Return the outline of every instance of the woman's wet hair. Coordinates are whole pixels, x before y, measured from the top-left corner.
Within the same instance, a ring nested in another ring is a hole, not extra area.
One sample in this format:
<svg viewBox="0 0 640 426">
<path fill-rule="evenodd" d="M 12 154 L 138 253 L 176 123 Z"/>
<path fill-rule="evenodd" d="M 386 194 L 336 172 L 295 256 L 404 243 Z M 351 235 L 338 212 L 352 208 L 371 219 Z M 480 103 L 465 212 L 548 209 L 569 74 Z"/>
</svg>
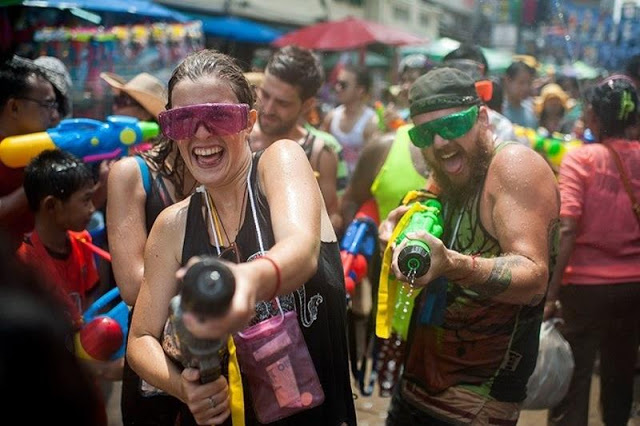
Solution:
<svg viewBox="0 0 640 426">
<path fill-rule="evenodd" d="M 600 127 L 601 137 L 625 136 L 625 129 L 638 123 L 638 99 L 637 90 L 633 82 L 629 77 L 622 75 L 614 75 L 607 78 L 594 87 L 588 94 L 587 101 L 592 107 L 593 112 L 599 121 Z"/>
<path fill-rule="evenodd" d="M 176 68 L 173 72 L 168 83 L 168 101 L 165 109 L 171 109 L 171 102 L 173 90 L 175 85 L 187 78 L 193 81 L 205 76 L 215 77 L 229 83 L 239 102 L 248 104 L 252 109 L 255 102 L 255 92 L 245 77 L 243 72 L 232 57 L 210 49 L 203 49 L 187 56 Z M 181 199 L 188 195 L 183 193 L 185 168 L 184 160 L 181 155 L 175 155 L 172 164 L 168 165 L 166 160 L 173 150 L 175 142 L 161 135 L 160 138 L 150 150 L 146 151 L 141 155 L 161 174 L 170 180 L 174 185 L 177 197 Z"/>
<path fill-rule="evenodd" d="M 175 149 L 176 142 L 160 134 L 157 140 L 150 149 L 144 151 L 140 154 L 151 166 L 151 168 L 173 183 L 175 193 L 178 200 L 184 199 L 188 195 L 184 190 L 184 179 L 185 167 L 184 160 L 181 155 L 174 155 L 170 165 L 167 160 Z"/>
<path fill-rule="evenodd" d="M 166 108 L 171 109 L 171 102 L 173 90 L 176 84 L 187 78 L 194 82 L 204 76 L 212 76 L 229 83 L 239 102 L 248 104 L 253 109 L 255 99 L 253 91 L 243 72 L 232 57 L 210 49 L 203 49 L 187 56 L 176 68 L 173 72 L 168 84 L 168 102 Z"/>
</svg>

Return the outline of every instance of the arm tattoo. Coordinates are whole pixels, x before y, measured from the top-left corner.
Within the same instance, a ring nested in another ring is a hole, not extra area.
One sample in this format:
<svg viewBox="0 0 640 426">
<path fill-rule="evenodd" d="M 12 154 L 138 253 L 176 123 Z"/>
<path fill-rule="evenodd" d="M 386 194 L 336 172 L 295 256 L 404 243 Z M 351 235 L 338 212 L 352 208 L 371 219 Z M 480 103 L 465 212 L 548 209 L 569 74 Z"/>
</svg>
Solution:
<svg viewBox="0 0 640 426">
<path fill-rule="evenodd" d="M 474 286 L 474 289 L 480 297 L 488 299 L 488 298 L 492 298 L 506 291 L 511 284 L 512 278 L 512 267 L 516 262 L 514 258 L 498 257 L 495 261 L 494 265 L 488 278 L 484 283 L 479 286 Z"/>
</svg>

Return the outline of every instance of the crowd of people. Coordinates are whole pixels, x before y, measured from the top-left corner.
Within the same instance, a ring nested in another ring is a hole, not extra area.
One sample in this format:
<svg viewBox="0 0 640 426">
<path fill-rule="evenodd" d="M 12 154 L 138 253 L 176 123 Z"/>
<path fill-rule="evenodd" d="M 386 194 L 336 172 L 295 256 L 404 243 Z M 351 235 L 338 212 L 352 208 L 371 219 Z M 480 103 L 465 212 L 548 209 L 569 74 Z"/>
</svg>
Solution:
<svg viewBox="0 0 640 426">
<path fill-rule="evenodd" d="M 360 320 L 375 324 L 377 347 L 397 341 L 403 350 L 373 367 L 395 370 L 386 425 L 517 424 L 537 358 L 541 322 L 561 316 L 560 330 L 571 347 L 576 366 L 565 398 L 549 411 L 548 425 L 588 425 L 590 381 L 598 358 L 604 424 L 625 425 L 631 414 L 640 335 L 640 236 L 640 134 L 637 65 L 580 89 L 569 78 L 538 78 L 534 58 L 517 58 L 501 78 L 494 78 L 480 47 L 464 44 L 437 63 L 420 54 L 407 56 L 399 65 L 399 84 L 388 88 L 383 113 L 371 94 L 371 77 L 365 68 L 346 66 L 329 82 L 315 52 L 291 45 L 274 51 L 261 72 L 245 73 L 231 56 L 207 48 L 187 55 L 165 83 L 144 72 L 127 81 L 112 73 L 100 74 L 114 94 L 113 113 L 158 124 L 160 132 L 145 149 L 133 150 L 123 157 L 89 163 L 60 148 L 36 150 L 26 168 L 8 166 L 2 156 L 2 139 L 47 131 L 73 115 L 67 71 L 53 58 L 13 58 L 0 65 L 0 227 L 4 256 L 30 268 L 35 275 L 16 269 L 15 279 L 0 283 L 0 302 L 9 309 L 6 298 L 33 299 L 24 307 L 35 311 L 39 303 L 57 313 L 48 319 L 24 312 L 25 332 L 46 344 L 64 369 L 79 370 L 76 393 L 83 389 L 84 410 L 73 413 L 80 398 L 59 419 L 74 424 L 91 417 L 91 424 L 106 424 L 107 414 L 99 383 L 122 380 L 120 412 L 123 425 L 258 425 L 265 416 L 253 377 L 257 373 L 278 415 L 273 425 L 357 425 L 350 351 L 364 351 L 349 344 L 348 311 L 357 310 Z M 209 382 L 194 363 L 183 362 L 189 348 L 176 329 L 175 296 L 181 293 L 186 272 L 206 257 L 220 258 L 236 281 L 229 306 L 216 316 L 185 310 L 179 317 L 193 342 L 224 342 L 217 354 L 222 374 Z M 129 308 L 124 357 L 89 359 L 79 351 L 84 311 L 113 286 Z M 378 225 L 376 253 L 356 295 L 346 294 L 340 243 L 358 211 L 373 200 Z M 444 229 L 439 237 L 421 229 L 398 240 L 399 231 L 418 207 L 408 196 L 416 192 L 440 202 Z M 581 147 L 564 150 L 560 167 L 554 167 L 517 129 L 529 128 L 541 137 L 584 140 Z M 429 247 L 430 266 L 422 276 L 405 275 L 397 259 L 409 242 Z M 395 336 L 391 325 L 400 291 L 408 291 L 415 299 L 406 336 Z M 329 83 L 340 103 L 320 118 L 317 95 Z M 0 382 L 8 390 L 17 379 L 6 366 L 18 358 L 3 349 Z M 248 353 L 239 343 L 266 330 L 273 334 L 268 343 Z M 94 241 L 88 225 L 97 215 L 106 218 L 105 242 Z M 291 317 L 302 339 L 276 331 Z M 311 366 L 296 371 L 294 357 L 308 350 Z M 94 254 L 108 252 L 107 272 L 102 274 Z M 430 296 L 434 288 L 443 288 L 444 296 L 434 309 Z M 61 371 L 39 372 L 54 381 Z M 303 390 L 318 385 L 321 395 Z M 34 324 L 49 332 L 34 334 Z"/>
</svg>

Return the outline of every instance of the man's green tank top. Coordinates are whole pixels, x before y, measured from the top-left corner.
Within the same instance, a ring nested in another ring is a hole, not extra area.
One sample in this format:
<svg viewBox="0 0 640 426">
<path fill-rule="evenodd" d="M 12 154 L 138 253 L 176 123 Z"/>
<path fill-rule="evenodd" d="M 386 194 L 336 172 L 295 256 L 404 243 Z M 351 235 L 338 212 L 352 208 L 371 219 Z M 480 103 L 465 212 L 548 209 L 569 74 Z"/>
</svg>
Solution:
<svg viewBox="0 0 640 426">
<path fill-rule="evenodd" d="M 403 198 L 408 191 L 425 188 L 426 179 L 414 168 L 410 150 L 410 142 L 408 131 L 413 125 L 409 124 L 401 127 L 397 130 L 395 139 L 381 168 L 374 180 L 370 189 L 377 203 L 380 221 L 385 219 L 391 210 L 399 206 Z"/>
</svg>

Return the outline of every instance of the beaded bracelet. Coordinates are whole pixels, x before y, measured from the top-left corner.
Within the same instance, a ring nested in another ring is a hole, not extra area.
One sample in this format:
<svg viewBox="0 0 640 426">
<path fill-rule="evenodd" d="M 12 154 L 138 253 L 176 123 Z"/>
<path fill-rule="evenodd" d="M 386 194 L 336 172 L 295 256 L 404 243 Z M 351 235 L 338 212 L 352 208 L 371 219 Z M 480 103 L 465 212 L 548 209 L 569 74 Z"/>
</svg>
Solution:
<svg viewBox="0 0 640 426">
<path fill-rule="evenodd" d="M 276 274 L 276 285 L 273 293 L 271 297 L 266 300 L 271 300 L 275 298 L 279 292 L 279 291 L 281 287 L 281 274 L 280 269 L 275 261 L 269 257 L 265 255 L 259 258 L 262 259 L 269 261 L 273 266 L 275 270 Z"/>
</svg>

